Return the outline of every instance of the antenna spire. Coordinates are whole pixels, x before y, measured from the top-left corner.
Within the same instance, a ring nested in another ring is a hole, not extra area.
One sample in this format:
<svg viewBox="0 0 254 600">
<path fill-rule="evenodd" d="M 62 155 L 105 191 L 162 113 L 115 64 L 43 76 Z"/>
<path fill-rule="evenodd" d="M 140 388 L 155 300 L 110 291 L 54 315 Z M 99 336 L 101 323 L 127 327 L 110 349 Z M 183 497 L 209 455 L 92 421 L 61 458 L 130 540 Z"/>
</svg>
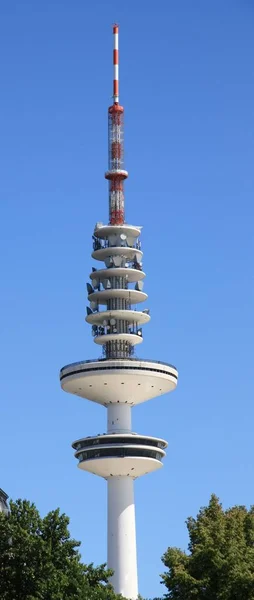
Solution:
<svg viewBox="0 0 254 600">
<path fill-rule="evenodd" d="M 124 186 L 124 180 L 128 177 L 128 173 L 124 168 L 124 108 L 119 103 L 119 47 L 118 43 L 119 25 L 113 24 L 113 38 L 114 42 L 113 49 L 113 64 L 114 68 L 113 91 L 113 105 L 108 108 L 108 170 L 104 175 L 109 181 L 109 223 L 112 225 L 123 225 L 125 221 Z"/>
<path fill-rule="evenodd" d="M 119 103 L 119 45 L 118 40 L 119 30 L 119 26 L 115 23 L 113 26 L 113 37 L 114 41 L 113 54 L 113 66 L 114 70 L 113 89 L 113 97 L 114 103 Z"/>
</svg>

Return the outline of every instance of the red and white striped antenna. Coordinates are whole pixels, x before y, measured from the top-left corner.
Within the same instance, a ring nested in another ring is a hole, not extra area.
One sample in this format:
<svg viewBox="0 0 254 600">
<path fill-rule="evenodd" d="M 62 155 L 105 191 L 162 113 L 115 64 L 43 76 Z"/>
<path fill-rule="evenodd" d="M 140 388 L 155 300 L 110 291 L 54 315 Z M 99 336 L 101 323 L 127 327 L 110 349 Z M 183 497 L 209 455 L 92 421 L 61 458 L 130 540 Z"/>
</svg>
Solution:
<svg viewBox="0 0 254 600">
<path fill-rule="evenodd" d="M 119 28 L 118 24 L 114 24 L 113 27 L 114 49 L 113 47 L 113 66 L 114 70 L 113 89 L 113 97 L 114 103 L 118 103 L 119 101 Z"/>
<path fill-rule="evenodd" d="M 108 170 L 105 174 L 105 178 L 109 180 L 109 223 L 112 225 L 122 225 L 125 220 L 124 181 L 128 176 L 128 172 L 124 168 L 124 108 L 119 103 L 119 25 L 113 24 L 113 66 L 114 70 L 113 83 L 113 105 L 108 108 L 108 151 L 109 155 L 108 166 Z"/>
</svg>

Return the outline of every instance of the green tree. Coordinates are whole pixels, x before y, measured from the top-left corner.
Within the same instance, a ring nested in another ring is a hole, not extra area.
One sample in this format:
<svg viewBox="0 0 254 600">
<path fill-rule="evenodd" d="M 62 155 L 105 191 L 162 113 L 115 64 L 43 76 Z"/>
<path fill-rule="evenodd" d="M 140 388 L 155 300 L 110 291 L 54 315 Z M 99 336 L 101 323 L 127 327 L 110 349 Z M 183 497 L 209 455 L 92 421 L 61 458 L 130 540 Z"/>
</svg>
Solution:
<svg viewBox="0 0 254 600">
<path fill-rule="evenodd" d="M 212 494 L 208 507 L 202 508 L 199 512 L 196 519 L 190 518 L 186 521 L 189 534 L 189 550 L 188 554 L 176 548 L 168 548 L 162 559 L 167 570 L 162 576 L 162 581 L 165 585 L 168 592 L 165 597 L 172 600 L 254 600 L 254 506 L 249 511 L 243 506 L 236 506 L 224 511 L 217 497 Z"/>
<path fill-rule="evenodd" d="M 80 543 L 70 537 L 68 528 L 69 520 L 67 516 L 56 510 L 41 518 L 35 506 L 27 501 L 10 502 L 10 513 L 8 517 L 0 513 L 0 600 L 117 600 L 121 597 L 115 595 L 108 581 L 111 574 L 103 565 L 96 567 L 82 563 L 79 552 Z"/>
</svg>

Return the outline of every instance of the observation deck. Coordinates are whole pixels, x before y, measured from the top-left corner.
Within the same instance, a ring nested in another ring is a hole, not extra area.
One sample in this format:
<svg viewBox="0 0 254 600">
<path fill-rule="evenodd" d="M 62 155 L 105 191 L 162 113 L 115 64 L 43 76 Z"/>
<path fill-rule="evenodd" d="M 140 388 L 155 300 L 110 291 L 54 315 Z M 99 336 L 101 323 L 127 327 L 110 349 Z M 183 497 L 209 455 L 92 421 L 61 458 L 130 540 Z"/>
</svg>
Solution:
<svg viewBox="0 0 254 600">
<path fill-rule="evenodd" d="M 142 403 L 156 397 L 172 391 L 176 388 L 178 376 L 176 368 L 170 364 L 157 361 L 134 359 L 129 358 L 127 359 L 105 359 L 90 361 L 83 361 L 71 364 L 62 368 L 60 372 L 60 380 L 62 389 L 67 392 L 98 403 L 107 407 L 109 405 L 113 403 L 126 404 L 133 406 Z"/>
<path fill-rule="evenodd" d="M 111 477 L 124 477 L 128 476 L 133 479 L 141 476 L 158 469 L 163 466 L 162 461 L 165 455 L 165 450 L 167 443 L 164 439 L 130 433 L 120 434 L 115 433 L 113 434 L 105 434 L 93 437 L 85 438 L 76 441 L 72 445 L 75 450 L 75 456 L 78 460 L 78 468 L 84 470 L 107 479 Z"/>
</svg>

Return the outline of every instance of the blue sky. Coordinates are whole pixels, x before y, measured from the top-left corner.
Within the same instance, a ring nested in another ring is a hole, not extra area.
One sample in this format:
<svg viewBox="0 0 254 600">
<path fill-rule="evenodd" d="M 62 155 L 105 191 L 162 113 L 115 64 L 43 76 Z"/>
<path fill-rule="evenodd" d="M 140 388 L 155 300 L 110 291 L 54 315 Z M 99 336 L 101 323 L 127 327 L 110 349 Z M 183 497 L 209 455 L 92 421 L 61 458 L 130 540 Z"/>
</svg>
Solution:
<svg viewBox="0 0 254 600">
<path fill-rule="evenodd" d="M 0 484 L 12 498 L 25 497 L 34 501 L 43 514 L 57 505 L 71 517 L 71 534 L 82 541 L 83 559 L 100 563 L 106 560 L 106 482 L 77 470 L 70 442 L 80 437 L 106 431 L 106 413 L 103 408 L 61 392 L 57 372 L 67 363 L 99 356 L 85 318 L 86 284 L 91 267 L 92 232 L 96 220 L 107 221 L 107 182 L 103 179 L 107 163 L 107 109 L 112 96 L 112 21 L 120 22 L 120 97 L 126 112 L 125 143 L 126 165 L 130 175 L 126 187 L 126 220 L 144 227 L 142 237 L 146 283 L 152 319 L 144 332 L 145 340 L 138 355 L 173 363 L 179 368 L 179 386 L 175 393 L 146 403 L 133 411 L 133 430 L 146 434 L 164 437 L 170 442 L 163 470 L 136 482 L 137 529 L 140 593 L 151 597 L 163 592 L 159 576 L 163 568 L 159 559 L 169 544 L 186 548 L 187 536 L 184 521 L 206 503 L 214 491 L 226 505 L 254 503 L 253 466 L 253 343 L 254 325 L 253 244 L 254 11 L 252 1 L 196 2 L 170 0 L 115 2 L 68 0 L 44 2 L 2 0 L 0 10 L 0 64 L 1 260 L 1 475 Z"/>
</svg>

